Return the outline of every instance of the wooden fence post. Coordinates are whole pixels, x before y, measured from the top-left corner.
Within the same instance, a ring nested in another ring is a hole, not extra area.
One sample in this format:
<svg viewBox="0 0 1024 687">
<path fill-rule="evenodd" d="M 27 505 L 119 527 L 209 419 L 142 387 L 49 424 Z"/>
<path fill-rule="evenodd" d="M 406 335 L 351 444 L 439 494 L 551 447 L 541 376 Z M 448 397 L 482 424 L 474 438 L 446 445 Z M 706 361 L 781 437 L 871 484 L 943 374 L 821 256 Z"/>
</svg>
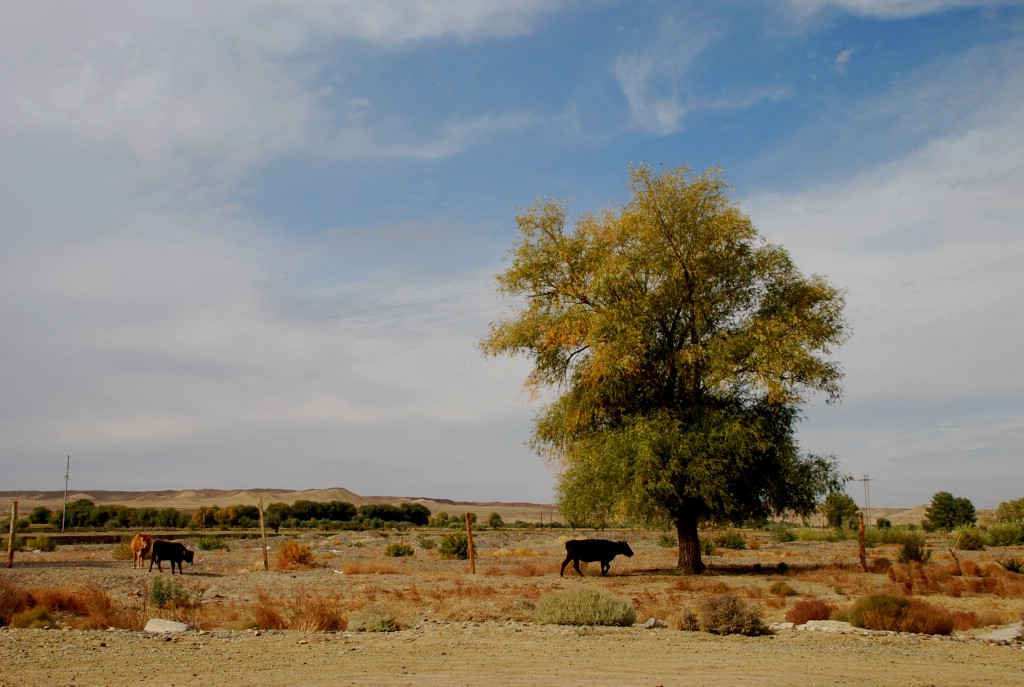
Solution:
<svg viewBox="0 0 1024 687">
<path fill-rule="evenodd" d="M 470 517 L 470 513 L 466 511 L 465 517 L 467 532 L 468 548 L 468 552 L 470 564 L 470 573 L 475 575 L 475 557 L 472 533 L 472 529 Z"/>
<path fill-rule="evenodd" d="M 259 498 L 259 522 L 263 554 L 264 570 L 269 570 L 266 536 L 263 511 L 262 498 Z"/>
<path fill-rule="evenodd" d="M 15 539 L 16 525 L 18 506 L 18 501 L 14 501 L 12 507 L 11 512 L 8 545 L 6 568 L 13 568 L 13 563 L 15 544 Z"/>
</svg>

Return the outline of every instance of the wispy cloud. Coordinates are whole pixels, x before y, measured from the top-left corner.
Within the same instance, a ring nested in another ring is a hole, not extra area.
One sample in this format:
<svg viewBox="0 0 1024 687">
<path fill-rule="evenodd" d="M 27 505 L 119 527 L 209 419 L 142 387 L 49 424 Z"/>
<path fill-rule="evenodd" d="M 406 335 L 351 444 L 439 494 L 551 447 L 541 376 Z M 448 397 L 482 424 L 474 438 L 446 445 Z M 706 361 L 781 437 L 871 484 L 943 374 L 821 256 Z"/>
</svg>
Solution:
<svg viewBox="0 0 1024 687">
<path fill-rule="evenodd" d="M 1000 6 L 1020 6 L 1020 0 L 787 0 L 790 11 L 798 17 L 807 18 L 832 7 L 859 16 L 887 19 L 901 19 L 965 8 L 983 8 L 988 9 Z"/>
</svg>

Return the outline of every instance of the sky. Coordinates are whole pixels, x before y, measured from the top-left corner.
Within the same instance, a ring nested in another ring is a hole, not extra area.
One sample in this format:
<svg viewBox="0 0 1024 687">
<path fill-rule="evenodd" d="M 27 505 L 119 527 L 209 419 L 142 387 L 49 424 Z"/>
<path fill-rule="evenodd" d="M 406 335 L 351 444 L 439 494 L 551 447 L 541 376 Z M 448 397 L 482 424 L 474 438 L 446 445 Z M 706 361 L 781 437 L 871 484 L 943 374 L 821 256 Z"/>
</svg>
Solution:
<svg viewBox="0 0 1024 687">
<path fill-rule="evenodd" d="M 594 0 L 285 0 L 0 2 L 0 489 L 62 489 L 69 454 L 71 489 L 347 488 L 359 494 L 546 503 L 555 499 L 556 474 L 526 446 L 538 407 L 523 390 L 529 360 L 483 357 L 476 345 L 507 308 L 493 282 L 517 238 L 515 214 L 540 198 L 563 199 L 576 214 L 628 203 L 628 166 L 722 168 L 735 200 L 767 240 L 787 248 L 800 269 L 845 289 L 851 338 L 834 356 L 846 373 L 841 403 L 811 400 L 798 430 L 802 450 L 833 455 L 856 480 L 847 489 L 864 506 L 911 507 L 947 490 L 983 509 L 1024 495 L 1024 317 L 1024 3 L 1020 0 L 724 0 L 714 3 Z"/>
</svg>

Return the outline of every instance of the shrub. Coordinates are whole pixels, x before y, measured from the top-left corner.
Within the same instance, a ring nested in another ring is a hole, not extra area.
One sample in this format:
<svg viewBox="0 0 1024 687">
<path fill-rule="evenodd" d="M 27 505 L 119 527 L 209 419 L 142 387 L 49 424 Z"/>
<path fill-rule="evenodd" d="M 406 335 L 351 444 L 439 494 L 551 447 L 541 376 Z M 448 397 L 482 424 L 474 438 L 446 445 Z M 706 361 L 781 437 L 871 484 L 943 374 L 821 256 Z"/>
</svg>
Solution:
<svg viewBox="0 0 1024 687">
<path fill-rule="evenodd" d="M 737 532 L 730 530 L 720 534 L 715 538 L 714 542 L 717 546 L 728 549 L 738 550 L 745 549 L 747 545 L 743 536 Z"/>
<path fill-rule="evenodd" d="M 464 560 L 468 558 L 468 542 L 467 535 L 462 532 L 454 532 L 445 536 L 439 547 L 440 558 Z"/>
<path fill-rule="evenodd" d="M 884 517 L 879 517 L 876 521 L 876 527 L 880 529 L 888 529 L 892 528 L 892 524 L 890 520 Z"/>
<path fill-rule="evenodd" d="M 149 592 L 149 601 L 158 608 L 189 608 L 194 605 L 190 591 L 181 583 L 174 580 L 166 582 L 159 578 L 155 578 L 152 583 Z"/>
<path fill-rule="evenodd" d="M 657 542 L 658 546 L 665 548 L 672 548 L 677 546 L 677 538 L 667 533 L 661 533 L 658 537 Z"/>
<path fill-rule="evenodd" d="M 785 597 L 798 595 L 798 592 L 794 589 L 786 582 L 781 580 L 777 580 L 770 585 L 769 592 L 774 595 L 781 597 Z"/>
<path fill-rule="evenodd" d="M 713 541 L 704 537 L 699 537 L 699 544 L 700 550 L 702 555 L 707 556 L 712 555 L 714 551 L 715 546 Z"/>
<path fill-rule="evenodd" d="M 196 543 L 197 548 L 204 551 L 221 550 L 227 550 L 228 548 L 224 540 L 220 537 L 208 536 L 197 538 Z"/>
<path fill-rule="evenodd" d="M 278 566 L 281 570 L 287 570 L 299 568 L 306 568 L 314 566 L 315 562 L 313 555 L 309 547 L 294 541 L 286 541 L 277 552 Z"/>
<path fill-rule="evenodd" d="M 391 632 L 398 631 L 400 628 L 396 620 L 393 615 L 385 611 L 372 607 L 365 607 L 354 614 L 350 619 L 348 623 L 348 630 L 352 631 L 371 632 Z"/>
<path fill-rule="evenodd" d="M 436 540 L 432 537 L 423 535 L 419 537 L 418 541 L 418 545 L 423 549 L 428 550 L 435 548 L 437 544 Z"/>
<path fill-rule="evenodd" d="M 954 621 L 952 614 L 940 607 L 920 600 L 880 594 L 866 597 L 858 601 L 850 611 L 849 622 L 856 627 L 869 629 L 947 635 L 953 631 Z"/>
<path fill-rule="evenodd" d="M 321 596 L 312 596 L 303 592 L 297 593 L 291 602 L 282 604 L 282 600 L 278 596 L 273 596 L 260 588 L 256 593 L 256 599 L 250 609 L 255 626 L 262 629 L 286 629 L 309 632 L 332 632 L 346 629 L 346 622 L 337 603 L 332 599 Z"/>
<path fill-rule="evenodd" d="M 975 526 L 963 526 L 954 531 L 954 536 L 955 548 L 959 550 L 966 550 L 975 551 L 984 549 L 985 543 L 985 535 L 983 531 Z"/>
<path fill-rule="evenodd" d="M 778 523 L 767 526 L 767 531 L 771 532 L 777 542 L 782 543 L 792 542 L 797 539 L 796 534 L 786 525 L 782 523 Z"/>
<path fill-rule="evenodd" d="M 804 624 L 811 620 L 828 620 L 837 609 L 834 605 L 817 598 L 797 601 L 793 606 L 785 615 L 785 620 L 797 624 Z"/>
<path fill-rule="evenodd" d="M 58 626 L 55 620 L 44 606 L 37 606 L 14 615 L 10 621 L 10 627 L 15 628 L 40 629 L 56 629 Z"/>
<path fill-rule="evenodd" d="M 30 549 L 50 552 L 55 551 L 57 547 L 56 541 L 44 535 L 40 534 L 35 537 L 28 545 Z"/>
<path fill-rule="evenodd" d="M 636 612 L 630 600 L 613 595 L 603 590 L 586 587 L 580 587 L 547 595 L 538 600 L 534 616 L 535 621 L 542 624 L 549 624 L 583 626 L 631 626 L 636 620 Z"/>
<path fill-rule="evenodd" d="M 988 526 L 986 530 L 986 543 L 990 546 L 1011 546 L 1024 544 L 1024 520 L 1015 520 L 1017 521 L 999 522 Z"/>
<path fill-rule="evenodd" d="M 1024 572 L 1024 559 L 1010 558 L 1011 559 L 997 561 L 998 564 L 1006 570 L 1010 572 L 1019 574 Z"/>
<path fill-rule="evenodd" d="M 0 578 L 0 626 L 7 625 L 13 616 L 27 609 L 30 605 L 30 601 L 28 593 L 21 587 L 1 577 Z"/>
<path fill-rule="evenodd" d="M 907 564 L 913 562 L 925 564 L 930 558 L 932 553 L 930 549 L 926 549 L 923 543 L 919 540 L 905 541 L 900 551 L 898 559 L 902 563 Z"/>
<path fill-rule="evenodd" d="M 387 546 L 385 550 L 385 555 L 391 557 L 405 557 L 414 555 L 414 549 L 408 544 L 400 542 L 396 542 Z"/>
<path fill-rule="evenodd" d="M 715 634 L 738 634 L 752 636 L 768 633 L 768 629 L 763 621 L 759 610 L 751 606 L 735 595 L 727 593 L 701 600 L 697 609 L 697 615 L 700 630 Z"/>
<path fill-rule="evenodd" d="M 123 561 L 128 561 L 132 560 L 132 554 L 130 546 L 133 536 L 126 535 L 121 537 L 118 543 L 112 547 L 112 556 L 114 560 Z"/>
</svg>

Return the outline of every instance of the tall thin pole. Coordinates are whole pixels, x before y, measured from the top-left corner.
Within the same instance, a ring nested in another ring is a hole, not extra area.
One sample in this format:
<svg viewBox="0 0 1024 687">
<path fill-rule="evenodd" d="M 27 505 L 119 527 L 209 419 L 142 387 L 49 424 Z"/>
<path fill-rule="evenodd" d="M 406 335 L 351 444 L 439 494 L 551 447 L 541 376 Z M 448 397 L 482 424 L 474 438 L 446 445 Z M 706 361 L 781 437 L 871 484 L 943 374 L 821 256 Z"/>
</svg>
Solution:
<svg viewBox="0 0 1024 687">
<path fill-rule="evenodd" d="M 61 532 L 64 533 L 65 529 L 67 502 L 68 486 L 70 467 L 70 455 L 68 454 L 67 458 L 65 480 L 65 485 L 62 515 L 62 521 Z"/>
</svg>

